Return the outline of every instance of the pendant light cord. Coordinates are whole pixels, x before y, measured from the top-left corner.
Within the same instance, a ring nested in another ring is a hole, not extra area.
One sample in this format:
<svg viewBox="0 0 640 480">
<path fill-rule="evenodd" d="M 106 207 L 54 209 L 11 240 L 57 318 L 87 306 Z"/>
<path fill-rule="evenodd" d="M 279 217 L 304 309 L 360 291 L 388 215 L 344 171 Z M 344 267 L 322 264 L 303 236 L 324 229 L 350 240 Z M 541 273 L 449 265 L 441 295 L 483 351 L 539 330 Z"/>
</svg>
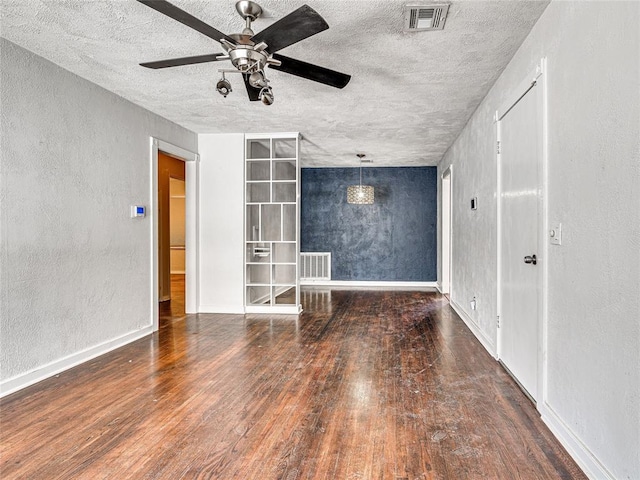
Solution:
<svg viewBox="0 0 640 480">
<path fill-rule="evenodd" d="M 365 154 L 360 153 L 356 155 L 359 159 L 360 163 L 360 191 L 362 191 L 362 160 L 365 156 Z"/>
</svg>

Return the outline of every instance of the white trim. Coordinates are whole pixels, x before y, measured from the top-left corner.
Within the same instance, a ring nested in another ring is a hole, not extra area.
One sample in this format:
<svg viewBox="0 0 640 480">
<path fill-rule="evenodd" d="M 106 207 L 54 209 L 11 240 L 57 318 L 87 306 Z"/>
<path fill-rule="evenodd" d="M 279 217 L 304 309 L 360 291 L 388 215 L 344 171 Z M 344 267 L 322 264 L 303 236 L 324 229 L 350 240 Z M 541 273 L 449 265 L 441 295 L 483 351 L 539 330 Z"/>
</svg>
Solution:
<svg viewBox="0 0 640 480">
<path fill-rule="evenodd" d="M 499 118 L 499 113 L 496 109 L 495 116 L 495 131 L 496 145 L 494 146 L 496 154 L 496 235 L 497 233 L 496 242 L 496 331 L 495 335 L 496 351 L 496 357 L 499 358 L 499 355 L 502 350 L 502 344 L 500 327 L 501 309 L 502 296 L 501 289 L 502 278 L 501 273 L 502 263 L 501 259 L 502 245 L 502 228 L 501 217 L 502 213 L 501 204 L 501 184 L 502 180 L 501 171 L 501 163 L 502 163 L 500 151 L 501 133 Z"/>
<path fill-rule="evenodd" d="M 282 138 L 287 139 L 294 138 L 298 139 L 298 143 L 299 143 L 301 135 L 299 132 L 280 132 L 276 133 L 245 133 L 245 139 L 273 139 L 271 138 L 280 139 Z"/>
<path fill-rule="evenodd" d="M 275 314 L 286 314 L 297 315 L 302 312 L 302 305 L 292 305 L 288 306 L 284 305 L 277 305 L 273 306 L 268 305 L 264 306 L 245 306 L 245 313 L 250 314 L 264 314 L 268 315 Z"/>
<path fill-rule="evenodd" d="M 147 213 L 151 218 L 150 242 L 151 244 L 150 256 L 151 274 L 151 284 L 150 289 L 151 293 L 150 300 L 150 322 L 153 328 L 153 331 L 157 331 L 159 327 L 159 304 L 158 271 L 159 267 L 158 248 L 159 243 L 158 236 L 158 222 L 156 213 L 158 200 L 157 190 L 158 188 L 158 147 L 159 141 L 153 137 L 150 137 L 150 205 Z"/>
<path fill-rule="evenodd" d="M 438 292 L 438 293 L 442 294 L 442 289 L 440 281 L 436 282 L 436 283 L 435 287 Z"/>
<path fill-rule="evenodd" d="M 606 469 L 606 468 L 589 449 L 572 431 L 545 401 L 538 403 L 538 411 L 540 412 L 542 420 L 587 476 L 589 478 L 595 480 L 615 480 L 614 475 Z"/>
<path fill-rule="evenodd" d="M 547 58 L 543 57 L 540 62 L 539 67 L 540 74 L 537 79 L 540 84 L 540 94 L 542 105 L 541 112 L 542 116 L 541 161 L 541 168 L 539 182 L 541 189 L 541 210 L 539 247 L 542 259 L 540 313 L 539 351 L 540 359 L 538 373 L 538 386 L 539 396 L 542 400 L 541 404 L 547 403 L 548 397 L 547 381 L 548 349 L 548 299 L 549 243 L 547 235 L 549 228 L 549 181 L 548 177 L 549 167 L 548 144 L 548 88 L 547 81 L 548 77 L 547 64 Z"/>
<path fill-rule="evenodd" d="M 187 161 L 196 161 L 200 158 L 198 154 L 159 139 L 154 139 L 157 143 L 158 149 L 168 154 Z"/>
<path fill-rule="evenodd" d="M 391 281 L 354 281 L 324 280 L 319 280 L 317 281 L 305 281 L 300 283 L 300 285 L 309 286 L 349 287 L 383 287 L 393 289 L 408 288 L 431 289 L 437 289 L 437 282 L 413 282 Z"/>
<path fill-rule="evenodd" d="M 199 313 L 229 314 L 235 314 L 242 315 L 246 312 L 242 306 L 232 305 L 199 305 Z"/>
<path fill-rule="evenodd" d="M 185 313 L 198 313 L 199 294 L 199 254 L 200 250 L 199 239 L 199 183 L 200 155 L 196 154 L 194 159 L 186 163 L 185 168 L 186 190 L 185 213 L 185 246 L 186 250 L 185 257 Z"/>
<path fill-rule="evenodd" d="M 185 205 L 185 219 L 186 223 L 185 240 L 185 270 L 185 313 L 197 313 L 198 296 L 198 197 L 199 155 L 195 153 L 156 138 L 150 136 L 150 175 L 151 179 L 150 204 L 148 211 L 151 217 L 151 255 L 151 321 L 154 332 L 159 329 L 158 256 L 158 223 L 157 212 L 158 200 L 157 196 L 158 182 L 158 152 L 162 151 L 170 155 L 185 161 L 186 198 Z"/>
<path fill-rule="evenodd" d="M 453 175 L 452 175 L 453 165 L 451 164 L 442 172 L 440 180 L 440 199 L 441 207 L 439 212 L 440 216 L 440 280 L 442 280 L 444 269 L 444 258 L 442 254 L 444 247 L 444 200 L 443 183 L 447 178 L 449 195 L 448 202 L 448 237 L 447 241 L 448 247 L 448 255 L 447 264 L 448 266 L 447 285 L 441 284 L 440 293 L 447 294 L 452 298 L 453 284 L 452 280 L 453 262 Z"/>
<path fill-rule="evenodd" d="M 450 300 L 449 304 L 454 311 L 463 321 L 491 356 L 497 359 L 497 354 L 495 346 L 491 339 L 485 334 L 465 311 L 454 301 Z"/>
<path fill-rule="evenodd" d="M 27 372 L 0 382 L 0 397 L 3 397 L 53 376 L 69 369 L 112 351 L 153 333 L 152 326 L 148 325 L 139 330 L 134 331 L 92 347 L 85 349 L 49 363 Z"/>
</svg>

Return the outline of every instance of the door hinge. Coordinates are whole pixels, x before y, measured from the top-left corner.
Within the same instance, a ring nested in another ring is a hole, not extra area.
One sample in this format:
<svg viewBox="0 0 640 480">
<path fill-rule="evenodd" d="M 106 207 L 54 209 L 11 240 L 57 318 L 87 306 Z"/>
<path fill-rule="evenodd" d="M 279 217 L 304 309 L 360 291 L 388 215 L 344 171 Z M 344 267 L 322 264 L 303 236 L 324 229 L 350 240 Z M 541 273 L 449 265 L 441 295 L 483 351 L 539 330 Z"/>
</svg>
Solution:
<svg viewBox="0 0 640 480">
<path fill-rule="evenodd" d="M 500 317 L 498 314 L 497 319 L 497 328 L 500 328 Z"/>
<path fill-rule="evenodd" d="M 497 141 L 496 144 L 496 153 L 499 154 L 500 154 L 500 141 Z"/>
</svg>

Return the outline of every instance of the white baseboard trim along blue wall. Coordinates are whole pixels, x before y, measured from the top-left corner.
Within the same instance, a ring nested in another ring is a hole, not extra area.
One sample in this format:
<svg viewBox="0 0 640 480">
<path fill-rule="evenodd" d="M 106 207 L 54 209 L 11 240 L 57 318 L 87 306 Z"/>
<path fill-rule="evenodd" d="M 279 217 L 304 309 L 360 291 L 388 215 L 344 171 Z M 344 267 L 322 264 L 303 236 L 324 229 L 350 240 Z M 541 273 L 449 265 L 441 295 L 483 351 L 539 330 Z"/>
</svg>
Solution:
<svg viewBox="0 0 640 480">
<path fill-rule="evenodd" d="M 317 281 L 300 281 L 301 286 L 334 287 L 372 288 L 376 288 L 378 287 L 392 289 L 423 289 L 431 291 L 437 291 L 437 286 L 436 282 L 413 282 L 391 281 L 353 281 L 331 280 L 319 280 Z"/>
</svg>

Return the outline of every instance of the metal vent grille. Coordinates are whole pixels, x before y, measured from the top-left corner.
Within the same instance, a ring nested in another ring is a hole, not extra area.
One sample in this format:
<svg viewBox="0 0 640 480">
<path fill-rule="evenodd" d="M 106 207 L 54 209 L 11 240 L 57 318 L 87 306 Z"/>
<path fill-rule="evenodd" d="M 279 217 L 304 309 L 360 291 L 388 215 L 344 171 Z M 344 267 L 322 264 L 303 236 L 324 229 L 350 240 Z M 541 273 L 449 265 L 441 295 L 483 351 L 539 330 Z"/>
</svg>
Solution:
<svg viewBox="0 0 640 480">
<path fill-rule="evenodd" d="M 306 281 L 331 280 L 331 252 L 300 252 L 300 281 Z"/>
<path fill-rule="evenodd" d="M 440 30 L 444 28 L 449 6 L 448 4 L 442 4 L 438 5 L 426 5 L 422 6 L 416 5 L 405 5 L 405 31 L 417 31 Z"/>
</svg>

